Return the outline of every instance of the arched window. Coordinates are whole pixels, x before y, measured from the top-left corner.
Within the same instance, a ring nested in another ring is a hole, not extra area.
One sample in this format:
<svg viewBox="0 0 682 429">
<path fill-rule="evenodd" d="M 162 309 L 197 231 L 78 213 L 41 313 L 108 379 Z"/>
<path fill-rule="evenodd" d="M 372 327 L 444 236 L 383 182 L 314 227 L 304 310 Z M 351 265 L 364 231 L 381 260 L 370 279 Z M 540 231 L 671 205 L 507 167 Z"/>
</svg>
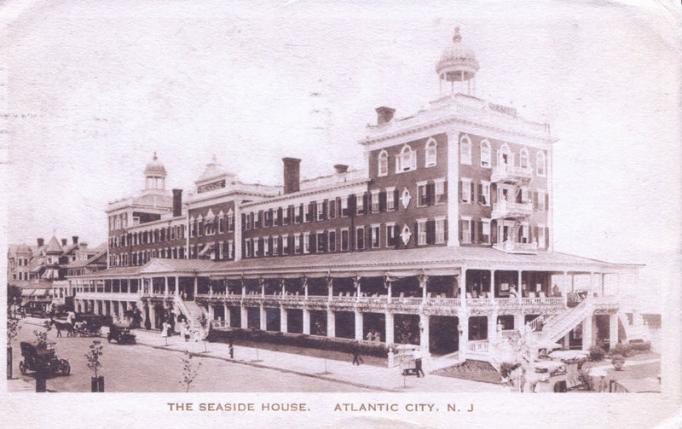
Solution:
<svg viewBox="0 0 682 429">
<path fill-rule="evenodd" d="M 545 176 L 546 174 L 546 160 L 544 151 L 538 151 L 536 155 L 536 171 L 538 176 Z"/>
<path fill-rule="evenodd" d="M 481 158 L 480 163 L 481 167 L 490 168 L 491 166 L 491 148 L 490 144 L 487 140 L 483 140 L 480 144 L 480 156 Z"/>
<path fill-rule="evenodd" d="M 497 151 L 497 162 L 498 166 L 502 166 L 513 165 L 513 160 L 510 149 L 507 144 L 503 144 L 501 148 Z"/>
<path fill-rule="evenodd" d="M 425 167 L 431 167 L 437 165 L 437 143 L 435 139 L 429 138 L 425 146 Z"/>
<path fill-rule="evenodd" d="M 529 167 L 529 158 L 528 151 L 525 147 L 521 149 L 520 154 L 519 163 L 520 161 L 520 167 L 525 169 Z"/>
<path fill-rule="evenodd" d="M 460 163 L 463 164 L 471 165 L 471 142 L 470 138 L 466 135 L 465 135 L 460 138 Z"/>
<path fill-rule="evenodd" d="M 378 176 L 386 176 L 388 173 L 388 153 L 384 150 L 382 150 L 379 155 L 378 158 Z"/>
<path fill-rule="evenodd" d="M 400 156 L 396 158 L 396 172 L 402 172 L 414 170 L 416 169 L 416 157 L 414 152 L 409 145 L 405 145 L 400 152 Z"/>
</svg>

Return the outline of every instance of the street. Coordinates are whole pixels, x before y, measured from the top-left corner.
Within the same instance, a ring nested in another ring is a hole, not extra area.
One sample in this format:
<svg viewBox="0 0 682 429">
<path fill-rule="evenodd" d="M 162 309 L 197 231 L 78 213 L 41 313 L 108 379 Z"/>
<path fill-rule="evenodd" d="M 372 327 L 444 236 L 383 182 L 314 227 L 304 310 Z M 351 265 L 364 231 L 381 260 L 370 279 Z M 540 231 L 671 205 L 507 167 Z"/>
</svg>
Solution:
<svg viewBox="0 0 682 429">
<path fill-rule="evenodd" d="M 47 381 L 47 390 L 61 392 L 89 392 L 91 372 L 87 367 L 86 352 L 93 339 L 101 340 L 104 347 L 101 373 L 105 378 L 105 391 L 110 392 L 183 392 L 185 387 L 179 383 L 182 378 L 182 352 L 160 349 L 141 344 L 129 345 L 107 344 L 106 336 L 98 338 L 64 337 L 57 338 L 54 328 L 48 335 L 48 341 L 55 342 L 57 357 L 67 359 L 71 366 L 71 375 L 51 377 Z M 265 368 L 260 368 L 213 358 L 194 357 L 192 361 L 194 365 L 201 363 L 196 379 L 192 385 L 190 391 L 199 392 L 282 392 L 287 391 L 305 392 L 342 391 L 369 391 L 346 383 L 332 381 Z M 13 376 L 23 378 L 34 385 L 32 373 L 22 376 L 18 368 L 21 357 L 19 341 L 35 341 L 34 331 L 42 328 L 22 321 L 22 327 L 13 344 Z"/>
</svg>

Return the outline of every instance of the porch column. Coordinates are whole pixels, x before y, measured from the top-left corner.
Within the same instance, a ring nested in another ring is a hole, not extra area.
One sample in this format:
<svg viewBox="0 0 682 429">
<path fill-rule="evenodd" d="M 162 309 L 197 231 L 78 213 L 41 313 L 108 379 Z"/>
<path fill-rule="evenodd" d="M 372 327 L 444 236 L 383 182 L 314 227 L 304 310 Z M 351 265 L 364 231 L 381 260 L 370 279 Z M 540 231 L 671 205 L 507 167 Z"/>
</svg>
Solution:
<svg viewBox="0 0 682 429">
<path fill-rule="evenodd" d="M 488 338 L 489 346 L 496 344 L 497 340 L 497 320 L 498 316 L 497 311 L 493 310 L 493 312 L 488 315 L 487 320 L 487 324 Z M 523 334 L 522 330 L 519 331 Z"/>
<path fill-rule="evenodd" d="M 520 332 L 523 333 L 522 329 L 523 329 L 525 324 L 523 312 L 519 312 L 514 314 L 514 328 Z"/>
<path fill-rule="evenodd" d="M 361 277 L 357 276 L 353 278 L 354 287 L 356 292 L 356 301 L 359 301 L 361 296 Z M 356 316 L 356 320 L 357 322 L 357 318 Z"/>
<path fill-rule="evenodd" d="M 328 277 L 327 279 L 328 295 L 328 301 L 331 301 L 333 296 L 333 279 L 332 277 Z"/>
<path fill-rule="evenodd" d="M 198 278 L 196 275 L 193 279 L 193 294 L 195 300 L 198 293 Z"/>
<path fill-rule="evenodd" d="M 214 305 L 210 303 L 208 305 L 208 315 L 209 321 L 213 321 L 215 318 L 215 314 Z"/>
<path fill-rule="evenodd" d="M 363 313 L 358 310 L 355 310 L 355 318 L 354 316 L 355 324 L 354 323 L 355 331 L 355 340 L 359 340 L 359 341 L 363 340 Z"/>
<path fill-rule="evenodd" d="M 393 314 L 387 311 L 385 314 L 385 334 L 386 344 L 394 344 L 394 318 Z"/>
<path fill-rule="evenodd" d="M 428 276 L 424 274 L 418 277 L 419 283 L 419 287 L 421 288 L 422 292 L 422 300 L 425 301 L 427 297 L 427 292 Z"/>
<path fill-rule="evenodd" d="M 259 310 L 260 310 L 259 314 L 260 318 L 259 324 L 260 328 L 260 330 L 265 331 L 267 330 L 267 316 L 264 305 L 262 304 L 261 303 Z"/>
<path fill-rule="evenodd" d="M 463 309 L 467 307 L 466 284 L 466 267 L 462 265 L 461 270 L 461 274 L 459 280 L 458 278 L 459 283 L 459 287 L 460 305 Z"/>
<path fill-rule="evenodd" d="M 226 303 L 223 303 L 225 327 L 231 327 L 232 325 L 231 314 L 230 309 Z"/>
<path fill-rule="evenodd" d="M 178 297 L 180 296 L 179 289 L 180 283 L 179 276 L 175 276 L 175 283 L 174 294 L 177 298 Z"/>
<path fill-rule="evenodd" d="M 422 353 L 426 354 L 430 353 L 430 317 L 422 313 L 419 315 L 420 319 L 419 325 L 420 331 L 420 348 Z"/>
<path fill-rule="evenodd" d="M 258 279 L 261 293 L 261 297 L 264 297 L 265 295 L 265 283 L 263 278 Z"/>
<path fill-rule="evenodd" d="M 327 336 L 331 338 L 335 337 L 335 314 L 331 309 L 327 309 Z"/>
<path fill-rule="evenodd" d="M 286 281 L 283 279 L 281 279 L 280 282 L 281 293 L 282 297 L 286 296 Z"/>
<path fill-rule="evenodd" d="M 168 296 L 169 294 L 169 281 L 168 276 L 164 276 L 164 296 Z"/>
<path fill-rule="evenodd" d="M 606 273 L 601 273 L 600 278 L 600 286 L 601 296 L 604 296 L 605 294 L 605 285 Z"/>
<path fill-rule="evenodd" d="M 307 299 L 308 297 L 308 281 L 307 277 L 303 277 L 302 282 L 302 283 L 304 290 L 304 299 Z"/>
<path fill-rule="evenodd" d="M 609 315 L 609 349 L 612 350 L 618 342 L 618 313 L 614 313 Z"/>
<path fill-rule="evenodd" d="M 592 332 L 592 315 L 587 316 L 582 323 L 582 350 L 587 351 L 589 350 L 593 343 Z"/>
<path fill-rule="evenodd" d="M 523 294 L 522 285 L 522 271 L 519 270 L 517 273 L 517 286 L 516 284 L 517 299 L 519 303 L 522 303 Z"/>
<path fill-rule="evenodd" d="M 146 321 L 148 316 L 146 311 L 145 310 L 145 306 L 143 302 L 141 301 L 137 301 L 136 304 L 137 307 L 140 311 L 141 320 L 140 323 L 141 323 L 140 328 L 144 328 L 146 324 Z"/>
<path fill-rule="evenodd" d="M 248 312 L 246 307 L 242 304 L 240 306 L 240 327 L 243 329 L 248 329 Z"/>
<path fill-rule="evenodd" d="M 283 334 L 288 332 L 288 326 L 287 311 L 284 307 L 280 307 L 280 330 Z"/>
<path fill-rule="evenodd" d="M 458 346 L 458 359 L 460 362 L 465 360 L 467 355 L 468 347 L 469 316 L 467 312 L 460 312 L 458 319 L 459 323 L 458 330 L 459 337 Z"/>
<path fill-rule="evenodd" d="M 156 329 L 156 312 L 154 304 L 150 302 L 149 309 L 149 317 L 150 319 L 151 329 Z"/>
<path fill-rule="evenodd" d="M 309 310 L 304 308 L 302 311 L 303 317 L 303 334 L 310 335 L 310 312 Z"/>
<path fill-rule="evenodd" d="M 392 297 L 392 282 L 387 275 L 384 278 L 385 286 L 386 290 L 387 288 L 387 302 L 389 302 L 390 304 Z"/>
<path fill-rule="evenodd" d="M 494 273 L 495 271 L 491 269 L 490 271 L 489 282 L 489 295 L 491 303 L 494 303 L 495 301 L 494 281 Z"/>
<path fill-rule="evenodd" d="M 242 281 L 241 294 L 243 298 L 246 294 L 246 286 L 244 281 L 242 278 Z"/>
</svg>

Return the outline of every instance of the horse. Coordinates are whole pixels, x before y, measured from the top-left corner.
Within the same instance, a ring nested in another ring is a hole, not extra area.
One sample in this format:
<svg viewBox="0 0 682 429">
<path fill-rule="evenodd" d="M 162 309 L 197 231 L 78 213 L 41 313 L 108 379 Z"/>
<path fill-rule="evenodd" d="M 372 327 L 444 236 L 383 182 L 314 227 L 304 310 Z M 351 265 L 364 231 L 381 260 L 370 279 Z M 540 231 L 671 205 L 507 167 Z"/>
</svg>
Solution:
<svg viewBox="0 0 682 429">
<path fill-rule="evenodd" d="M 61 333 L 63 329 L 64 330 L 66 331 L 67 337 L 73 336 L 74 334 L 74 327 L 71 323 L 67 323 L 56 321 L 55 320 L 51 318 L 50 320 L 50 324 L 55 326 L 55 327 L 57 331 L 57 337 L 62 337 Z"/>
</svg>

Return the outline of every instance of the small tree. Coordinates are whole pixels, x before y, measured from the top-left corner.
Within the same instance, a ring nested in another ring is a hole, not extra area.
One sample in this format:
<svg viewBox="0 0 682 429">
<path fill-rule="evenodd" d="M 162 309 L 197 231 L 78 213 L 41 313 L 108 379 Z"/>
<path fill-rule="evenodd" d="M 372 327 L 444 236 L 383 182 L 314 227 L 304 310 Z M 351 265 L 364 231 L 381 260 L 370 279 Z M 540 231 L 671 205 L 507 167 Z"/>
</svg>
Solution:
<svg viewBox="0 0 682 429">
<path fill-rule="evenodd" d="M 100 340 L 93 340 L 92 344 L 89 347 L 89 349 L 85 356 L 87 360 L 87 366 L 92 372 L 93 370 L 94 378 L 98 378 L 98 371 L 102 366 L 100 359 L 103 354 L 103 346 Z"/>
<path fill-rule="evenodd" d="M 10 347 L 13 341 L 17 336 L 21 327 L 17 319 L 8 319 L 7 324 L 7 346 Z"/>
<path fill-rule="evenodd" d="M 196 368 L 192 363 L 192 355 L 186 350 L 181 360 L 183 365 L 182 380 L 178 383 L 184 386 L 185 392 L 189 392 L 191 385 L 197 377 L 199 370 L 201 366 L 201 362 L 197 363 Z"/>
</svg>

